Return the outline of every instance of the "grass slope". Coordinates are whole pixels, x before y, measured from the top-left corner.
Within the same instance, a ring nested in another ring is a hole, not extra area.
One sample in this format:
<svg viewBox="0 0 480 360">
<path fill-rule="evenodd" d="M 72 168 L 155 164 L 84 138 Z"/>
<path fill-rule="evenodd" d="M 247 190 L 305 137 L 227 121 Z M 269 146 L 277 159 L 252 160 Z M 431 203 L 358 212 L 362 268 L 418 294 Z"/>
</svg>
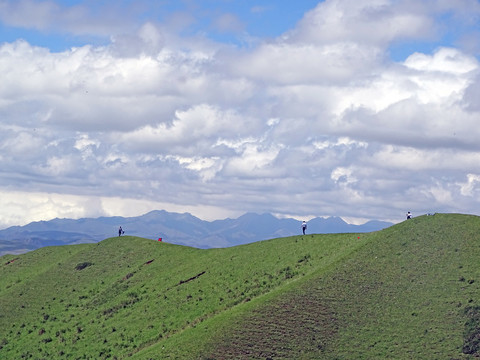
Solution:
<svg viewBox="0 0 480 360">
<path fill-rule="evenodd" d="M 111 238 L 95 244 L 43 248 L 23 255 L 2 257 L 0 271 L 0 358 L 105 358 L 112 357 L 123 358 L 157 342 L 180 336 L 183 330 L 278 287 L 315 270 L 320 266 L 327 266 L 355 249 L 361 242 L 352 241 L 352 236 L 311 236 L 302 239 L 297 237 L 262 242 L 235 248 L 201 250 L 130 237 Z"/>
<path fill-rule="evenodd" d="M 135 359 L 382 359 L 466 359 L 480 356 L 480 293 L 479 289 L 480 219 L 474 216 L 438 214 L 409 220 L 379 232 L 364 234 L 311 235 L 270 240 L 232 248 L 201 250 L 130 237 L 113 238 L 94 244 L 44 248 L 25 254 L 0 257 L 0 359 L 32 359 L 122 359 L 130 356 Z"/>
<path fill-rule="evenodd" d="M 453 359 L 480 358 L 480 270 L 478 265 L 480 257 L 480 219 L 474 216 L 437 214 L 413 219 L 379 232 L 369 234 L 367 239 L 361 238 L 361 246 L 329 267 L 319 267 L 312 273 L 248 304 L 201 324 L 179 339 L 169 339 L 161 345 L 166 358 L 187 358 L 192 347 L 196 347 L 195 358 L 206 359 Z M 138 354 L 141 359 L 155 359 L 162 351 L 158 347 Z M 208 339 L 205 344 L 193 345 L 196 338 Z"/>
</svg>

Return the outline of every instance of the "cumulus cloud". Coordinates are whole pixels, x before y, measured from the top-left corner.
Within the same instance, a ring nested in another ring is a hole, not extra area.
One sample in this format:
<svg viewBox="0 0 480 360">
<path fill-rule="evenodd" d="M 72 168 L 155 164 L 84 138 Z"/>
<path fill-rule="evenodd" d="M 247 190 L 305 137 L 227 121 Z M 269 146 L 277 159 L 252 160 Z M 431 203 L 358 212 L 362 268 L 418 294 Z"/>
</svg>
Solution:
<svg viewBox="0 0 480 360">
<path fill-rule="evenodd" d="M 384 47 L 394 40 L 409 38 L 427 37 L 431 35 L 434 23 L 432 18 L 418 8 L 423 6 L 410 3 L 407 5 L 405 1 L 380 0 L 368 1 L 342 0 L 327 0 L 322 2 L 314 9 L 306 14 L 297 27 L 286 35 L 287 40 L 293 42 L 324 44 L 350 42 L 376 47 Z M 412 11 L 412 6 L 417 8 Z"/>
<path fill-rule="evenodd" d="M 455 49 L 449 48 L 440 48 L 434 55 L 430 55 L 419 53 L 414 53 L 405 61 L 405 65 L 409 68 L 426 72 L 440 72 L 455 75 L 459 75 L 467 73 L 477 69 L 478 67 L 478 62 L 473 56 L 469 56 Z"/>
<path fill-rule="evenodd" d="M 297 26 L 277 38 L 244 48 L 218 43 L 201 36 L 182 37 L 155 21 L 145 21 L 132 33 L 128 27 L 110 32 L 111 41 L 103 46 L 86 45 L 57 52 L 19 40 L 0 45 L 0 117 L 1 193 L 10 195 L 6 206 L 15 214 L 28 202 L 32 210 L 24 217 L 37 220 L 40 215 L 70 217 L 115 214 L 115 205 L 120 213 L 134 215 L 155 208 L 191 211 L 204 218 L 224 217 L 249 211 L 270 212 L 281 215 L 336 215 L 348 218 L 402 219 L 405 209 L 418 212 L 445 211 L 473 212 L 477 205 L 479 164 L 478 125 L 479 64 L 475 55 L 455 46 L 438 46 L 432 51 L 417 50 L 398 63 L 389 58 L 389 47 L 397 41 L 432 41 L 442 35 L 441 14 L 448 14 L 451 22 L 470 18 L 469 5 L 478 14 L 478 3 L 465 0 L 457 3 L 443 2 L 325 0 L 305 14 Z M 55 2 L 24 1 L 19 3 L 0 1 L 0 17 L 4 23 L 22 26 L 21 14 L 26 16 L 36 9 L 44 15 L 31 26 L 47 28 L 61 9 Z M 226 31 L 242 31 L 241 24 L 225 17 L 217 24 Z M 16 223 L 21 215 L 2 215 L 2 224 Z M 95 19 L 73 6 L 71 17 Z M 9 10 L 17 14 L 9 20 L 2 18 Z"/>
</svg>

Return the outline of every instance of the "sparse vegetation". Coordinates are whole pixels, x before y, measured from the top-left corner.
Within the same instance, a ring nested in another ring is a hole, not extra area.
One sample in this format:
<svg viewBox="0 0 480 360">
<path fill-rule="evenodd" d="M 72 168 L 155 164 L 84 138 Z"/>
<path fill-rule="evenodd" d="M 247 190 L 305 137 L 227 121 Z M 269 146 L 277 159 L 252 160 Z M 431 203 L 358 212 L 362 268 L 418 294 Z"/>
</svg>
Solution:
<svg viewBox="0 0 480 360">
<path fill-rule="evenodd" d="M 89 266 L 94 265 L 90 262 L 84 262 L 77 264 L 75 268 L 75 270 L 78 270 L 79 271 L 84 269 Z"/>
<path fill-rule="evenodd" d="M 468 306 L 464 312 L 467 319 L 465 326 L 464 340 L 463 353 L 473 355 L 480 356 L 480 306 Z"/>
<path fill-rule="evenodd" d="M 202 250 L 132 237 L 112 238 L 99 243 L 45 248 L 21 255 L 8 255 L 0 258 L 0 359 L 42 358 L 147 359 L 384 359 L 471 359 L 480 356 L 479 294 L 480 218 L 474 216 L 437 214 L 413 219 L 378 232 L 363 235 L 353 234 L 311 235 L 271 240 L 231 248 Z"/>
</svg>

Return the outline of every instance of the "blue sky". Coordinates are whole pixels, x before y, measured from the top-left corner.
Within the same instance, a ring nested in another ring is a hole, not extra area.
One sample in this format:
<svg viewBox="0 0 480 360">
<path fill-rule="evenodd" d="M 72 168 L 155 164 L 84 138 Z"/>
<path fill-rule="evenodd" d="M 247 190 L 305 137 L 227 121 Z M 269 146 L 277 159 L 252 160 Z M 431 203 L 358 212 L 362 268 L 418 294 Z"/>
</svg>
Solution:
<svg viewBox="0 0 480 360">
<path fill-rule="evenodd" d="M 136 216 L 155 209 L 190 213 L 207 220 L 238 216 L 248 211 L 303 218 L 335 215 L 358 224 L 371 219 L 402 221 L 407 210 L 417 214 L 432 212 L 480 213 L 480 126 L 480 68 L 480 1 L 407 0 L 243 1 L 238 0 L 180 1 L 112 1 L 0 0 L 0 198 L 0 228 L 59 217 L 75 218 L 111 215 Z"/>
<path fill-rule="evenodd" d="M 132 29 L 146 22 L 169 24 L 173 18 L 183 18 L 185 23 L 177 29 L 183 36 L 192 36 L 201 34 L 215 41 L 234 44 L 238 46 L 248 46 L 250 39 L 272 39 L 279 36 L 293 28 L 306 12 L 314 8 L 320 2 L 316 0 L 305 0 L 295 1 L 281 0 L 277 1 L 233 0 L 178 1 L 174 0 L 154 1 L 139 0 L 99 1 L 31 1 L 37 4 L 47 3 L 54 5 L 56 14 L 51 17 L 57 16 L 61 17 L 63 12 L 80 8 L 84 17 L 100 22 L 105 17 L 116 17 Z M 21 25 L 12 24 L 0 23 L 0 37 L 2 41 L 11 42 L 21 38 L 33 45 L 45 47 L 56 52 L 88 44 L 107 45 L 110 41 L 110 36 L 119 35 L 115 32 L 99 34 L 92 30 L 74 31 L 59 27 L 54 21 L 41 27 L 26 23 Z M 437 46 L 458 46 L 465 34 L 480 35 L 480 23 L 475 15 L 461 21 L 449 10 L 438 14 L 438 32 L 435 36 L 420 40 L 399 40 L 391 45 L 389 53 L 393 60 L 402 61 L 413 51 L 432 52 Z M 231 17 L 222 25 L 218 18 L 226 15 Z M 19 4 L 20 2 L 4 1 L 4 3 Z"/>
<path fill-rule="evenodd" d="M 157 23 L 168 23 L 175 17 L 184 17 L 186 23 L 182 27 L 180 32 L 184 35 L 193 35 L 201 33 L 217 41 L 243 45 L 246 37 L 263 38 L 275 38 L 290 29 L 302 18 L 305 12 L 313 8 L 319 2 L 314 0 L 289 1 L 285 0 L 273 1 L 264 1 L 246 0 L 242 1 L 222 0 L 188 1 L 167 0 L 163 1 L 146 1 L 142 0 L 128 1 L 82 1 L 55 1 L 59 13 L 69 9 L 82 8 L 86 15 L 101 21 L 104 14 L 116 14 L 123 19 L 130 25 L 139 26 L 143 23 L 149 21 Z M 87 44 L 106 45 L 110 40 L 108 34 L 82 33 L 66 32 L 53 23 L 41 29 L 30 26 L 14 26 L 2 23 L 0 35 L 3 41 L 14 41 L 19 38 L 25 39 L 33 45 L 43 46 L 55 51 L 62 51 L 74 46 L 81 46 Z M 226 14 L 231 15 L 232 21 L 227 23 L 222 27 L 217 21 L 218 17 Z"/>
</svg>

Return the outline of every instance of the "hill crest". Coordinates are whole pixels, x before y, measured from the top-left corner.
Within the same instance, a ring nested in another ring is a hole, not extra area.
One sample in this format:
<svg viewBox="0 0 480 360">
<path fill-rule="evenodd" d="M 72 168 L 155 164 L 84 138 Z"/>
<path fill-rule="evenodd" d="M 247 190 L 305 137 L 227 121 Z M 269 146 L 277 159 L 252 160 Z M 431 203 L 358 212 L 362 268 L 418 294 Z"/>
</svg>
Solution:
<svg viewBox="0 0 480 360">
<path fill-rule="evenodd" d="M 94 243 L 116 234 L 119 226 L 123 228 L 126 235 L 136 236 L 155 240 L 161 237 L 167 242 L 199 248 L 214 248 L 235 246 L 271 238 L 290 236 L 300 234 L 300 223 L 294 219 L 279 219 L 270 214 L 263 214 L 247 213 L 236 219 L 217 220 L 212 222 L 202 220 L 188 213 L 171 213 L 164 210 L 155 210 L 146 214 L 135 217 L 118 217 L 83 218 L 78 220 L 66 219 L 55 219 L 48 221 L 33 222 L 24 226 L 15 226 L 0 231 L 0 255 L 8 253 L 22 253 L 45 246 L 87 243 Z M 392 223 L 373 221 L 360 225 L 348 224 L 340 218 L 315 218 L 310 221 L 308 232 L 314 233 L 368 232 L 382 229 L 392 225 Z"/>
</svg>

